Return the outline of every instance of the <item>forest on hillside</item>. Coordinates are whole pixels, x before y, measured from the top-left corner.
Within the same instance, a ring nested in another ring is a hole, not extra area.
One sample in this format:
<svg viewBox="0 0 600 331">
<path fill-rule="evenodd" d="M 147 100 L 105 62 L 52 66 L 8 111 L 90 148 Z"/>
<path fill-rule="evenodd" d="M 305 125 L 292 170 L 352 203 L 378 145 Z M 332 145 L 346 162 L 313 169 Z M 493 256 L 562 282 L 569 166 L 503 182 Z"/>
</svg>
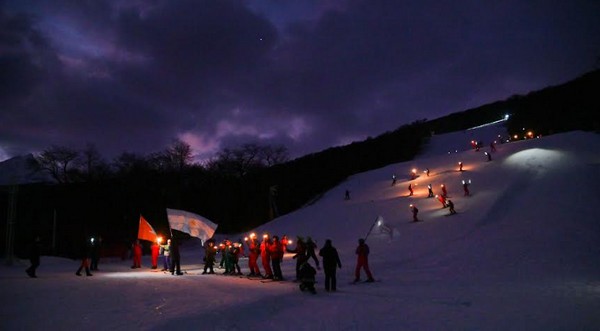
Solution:
<svg viewBox="0 0 600 331">
<path fill-rule="evenodd" d="M 353 174 L 412 159 L 423 149 L 431 135 L 457 131 L 498 120 L 509 114 L 507 128 L 513 139 L 523 139 L 524 130 L 543 135 L 573 130 L 599 131 L 600 127 L 600 69 L 567 83 L 460 112 L 429 121 L 424 119 L 368 139 L 289 160 L 284 146 L 259 146 L 250 144 L 223 151 L 207 164 L 193 164 L 188 145 L 178 141 L 164 151 L 149 155 L 124 154 L 111 162 L 105 162 L 92 145 L 82 151 L 74 151 L 58 146 L 51 146 L 33 160 L 34 166 L 52 176 L 53 182 L 0 187 L 0 224 L 7 224 L 7 219 L 14 219 L 15 254 L 22 255 L 31 236 L 41 235 L 49 255 L 74 256 L 88 236 L 103 236 L 107 254 L 121 254 L 136 237 L 139 216 L 143 215 L 161 234 L 169 234 L 166 208 L 186 210 L 203 216 L 218 224 L 220 233 L 238 233 L 249 230 L 278 216 L 294 211 L 309 203 Z M 0 236 L 5 239 L 7 227 L 0 226 Z"/>
</svg>

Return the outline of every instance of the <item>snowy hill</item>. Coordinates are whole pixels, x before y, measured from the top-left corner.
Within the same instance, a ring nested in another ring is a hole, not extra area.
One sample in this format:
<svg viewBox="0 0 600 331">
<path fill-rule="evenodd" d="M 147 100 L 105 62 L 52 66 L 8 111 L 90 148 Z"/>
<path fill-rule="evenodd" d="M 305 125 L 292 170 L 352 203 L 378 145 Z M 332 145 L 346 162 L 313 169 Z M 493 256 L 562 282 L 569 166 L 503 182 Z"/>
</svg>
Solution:
<svg viewBox="0 0 600 331">
<path fill-rule="evenodd" d="M 3 185 L 26 184 L 31 183 L 46 182 L 50 181 L 50 177 L 45 172 L 37 171 L 31 165 L 36 162 L 32 154 L 26 154 L 28 155 L 19 156 L 0 162 L 0 186 Z"/>
<path fill-rule="evenodd" d="M 93 277 L 79 278 L 74 275 L 78 262 L 43 256 L 38 279 L 28 279 L 23 271 L 28 261 L 1 267 L 1 286 L 0 312 L 5 330 L 85 327 L 95 329 L 153 329 L 172 328 L 218 330 L 280 330 L 368 330 L 385 328 L 395 330 L 587 330 L 600 328 L 600 223 L 596 209 L 600 202 L 600 135 L 575 132 L 497 145 L 489 162 L 482 152 L 490 152 L 489 142 L 497 136 L 497 126 L 432 137 L 428 150 L 414 160 L 355 175 L 327 193 L 316 203 L 261 226 L 255 231 L 290 236 L 312 236 L 320 247 L 328 237 L 340 253 L 343 267 L 338 273 L 338 292 L 328 293 L 323 290 L 323 272 L 318 273 L 318 295 L 301 293 L 294 282 L 267 283 L 230 276 L 200 275 L 203 252 L 196 241 L 184 244 L 182 267 L 189 273 L 180 277 L 149 271 L 148 256 L 144 257 L 145 269 L 129 270 L 130 261 L 101 261 L 100 270 Z M 371 284 L 349 285 L 353 278 L 357 240 L 366 236 L 373 224 L 373 229 L 366 240 L 371 249 L 370 264 L 374 277 L 383 281 Z M 437 195 L 441 184 L 445 185 L 458 213 L 451 217 L 436 198 L 427 198 L 429 183 Z M 293 278 L 294 260 L 287 254 L 283 264 L 284 277 Z M 421 222 L 413 223 L 409 204 L 418 205 Z M 483 140 L 485 147 L 478 152 L 470 149 L 470 139 Z M 462 180 L 471 180 L 470 197 L 463 194 Z M 408 183 L 415 185 L 415 196 L 408 197 Z M 410 180 L 410 170 L 417 168 L 418 178 Z M 391 186 L 391 174 L 398 176 L 396 185 Z M 345 190 L 351 191 L 351 200 L 344 200 Z M 248 273 L 247 262 L 242 260 L 242 271 Z M 458 171 L 458 161 L 463 162 L 465 171 Z M 423 171 L 426 167 L 430 170 L 429 178 Z"/>
</svg>

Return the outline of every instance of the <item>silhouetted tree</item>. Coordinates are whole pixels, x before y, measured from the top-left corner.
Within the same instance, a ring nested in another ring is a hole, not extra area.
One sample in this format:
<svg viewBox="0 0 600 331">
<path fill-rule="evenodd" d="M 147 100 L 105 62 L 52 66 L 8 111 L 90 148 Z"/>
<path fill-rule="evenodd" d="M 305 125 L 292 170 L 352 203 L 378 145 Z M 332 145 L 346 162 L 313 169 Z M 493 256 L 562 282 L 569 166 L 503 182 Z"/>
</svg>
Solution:
<svg viewBox="0 0 600 331">
<path fill-rule="evenodd" d="M 38 155 L 35 158 L 41 170 L 46 171 L 59 183 L 63 184 L 71 182 L 71 176 L 75 170 L 75 162 L 79 156 L 79 152 L 70 148 L 61 146 L 51 146 L 50 148 L 43 151 Z"/>
</svg>

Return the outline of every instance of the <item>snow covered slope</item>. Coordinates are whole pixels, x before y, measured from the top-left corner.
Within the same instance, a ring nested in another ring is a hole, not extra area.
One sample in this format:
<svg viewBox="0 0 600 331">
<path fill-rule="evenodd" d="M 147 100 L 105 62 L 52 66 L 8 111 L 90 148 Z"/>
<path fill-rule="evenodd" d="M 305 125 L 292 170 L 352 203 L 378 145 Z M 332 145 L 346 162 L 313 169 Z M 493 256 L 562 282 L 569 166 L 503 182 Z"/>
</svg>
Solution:
<svg viewBox="0 0 600 331">
<path fill-rule="evenodd" d="M 129 270 L 130 261 L 103 261 L 94 277 L 78 278 L 74 274 L 78 262 L 43 257 L 38 279 L 25 278 L 26 260 L 14 267 L 1 267 L 0 315 L 7 330 L 26 329 L 86 327 L 94 329 L 153 329 L 172 328 L 218 330 L 368 330 L 384 328 L 395 330 L 497 330 L 599 329 L 600 325 L 600 220 L 596 210 L 600 202 L 600 135 L 574 132 L 498 145 L 489 162 L 483 154 L 496 133 L 488 127 L 489 135 L 480 138 L 486 147 L 477 152 L 469 148 L 471 137 L 482 137 L 484 130 L 433 136 L 429 149 L 413 161 L 396 164 L 350 177 L 346 182 L 328 192 L 314 204 L 266 224 L 255 231 L 288 236 L 311 236 L 321 246 L 328 237 L 340 253 L 343 267 L 338 273 L 338 293 L 323 292 L 323 273 L 319 272 L 318 295 L 301 293 L 294 282 L 264 283 L 235 277 L 198 275 L 202 264 L 202 251 L 195 243 L 185 243 L 182 264 L 189 274 L 178 277 L 143 269 Z M 370 264 L 377 283 L 352 285 L 357 239 L 364 238 L 379 217 L 383 226 L 375 225 L 366 240 L 371 249 Z M 458 213 L 450 217 L 437 199 L 427 197 L 428 183 L 438 195 L 441 183 L 445 185 Z M 293 279 L 294 261 L 286 255 L 283 265 L 284 275 Z M 409 204 L 418 205 L 421 222 L 413 223 Z M 462 180 L 471 180 L 470 196 L 463 196 Z M 408 197 L 408 183 L 416 184 L 414 196 Z M 410 170 L 418 169 L 419 178 L 410 181 Z M 344 200 L 345 189 L 351 191 L 351 200 Z M 392 173 L 398 177 L 397 185 L 391 186 Z M 465 171 L 458 171 L 458 161 L 463 162 Z M 247 272 L 246 261 L 242 261 L 243 271 Z M 430 168 L 429 178 L 422 171 Z"/>
</svg>

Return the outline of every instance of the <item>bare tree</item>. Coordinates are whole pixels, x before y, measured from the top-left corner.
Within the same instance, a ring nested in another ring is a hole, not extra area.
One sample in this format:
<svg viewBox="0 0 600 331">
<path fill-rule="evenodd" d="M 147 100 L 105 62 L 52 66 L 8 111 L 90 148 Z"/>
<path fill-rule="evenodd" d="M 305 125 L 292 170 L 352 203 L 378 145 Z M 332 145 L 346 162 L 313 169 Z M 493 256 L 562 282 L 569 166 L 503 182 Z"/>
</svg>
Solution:
<svg viewBox="0 0 600 331">
<path fill-rule="evenodd" d="M 273 166 L 273 165 L 287 161 L 288 159 L 287 149 L 282 146 L 273 147 L 268 145 L 262 146 L 255 144 L 245 144 L 240 147 L 231 149 L 227 148 L 218 153 L 216 158 L 207 163 L 207 168 L 214 170 L 232 174 L 241 177 L 245 176 L 249 172 L 255 169 Z"/>
<path fill-rule="evenodd" d="M 53 146 L 43 151 L 38 155 L 35 158 L 41 170 L 47 171 L 57 182 L 62 184 L 71 182 L 71 174 L 75 169 L 74 164 L 80 154 L 75 150 L 66 147 L 58 146 Z"/>
<path fill-rule="evenodd" d="M 81 153 L 81 157 L 79 161 L 79 166 L 82 173 L 86 178 L 86 180 L 90 181 L 96 177 L 102 176 L 109 172 L 109 168 L 98 151 L 95 145 L 89 142 Z"/>
<path fill-rule="evenodd" d="M 120 174 L 127 174 L 148 168 L 148 161 L 146 157 L 138 155 L 134 153 L 124 152 L 116 158 L 115 158 L 112 164 Z"/>
<path fill-rule="evenodd" d="M 288 151 L 286 147 L 282 145 L 276 146 L 266 146 L 262 148 L 261 153 L 261 159 L 265 165 L 265 166 L 270 167 L 277 164 L 283 163 L 289 160 L 289 156 Z"/>
<path fill-rule="evenodd" d="M 172 144 L 170 147 L 168 147 L 165 153 L 167 157 L 171 164 L 172 168 L 176 169 L 177 171 L 181 171 L 192 163 L 193 159 L 192 151 L 191 146 L 187 143 L 177 139 Z"/>
</svg>

